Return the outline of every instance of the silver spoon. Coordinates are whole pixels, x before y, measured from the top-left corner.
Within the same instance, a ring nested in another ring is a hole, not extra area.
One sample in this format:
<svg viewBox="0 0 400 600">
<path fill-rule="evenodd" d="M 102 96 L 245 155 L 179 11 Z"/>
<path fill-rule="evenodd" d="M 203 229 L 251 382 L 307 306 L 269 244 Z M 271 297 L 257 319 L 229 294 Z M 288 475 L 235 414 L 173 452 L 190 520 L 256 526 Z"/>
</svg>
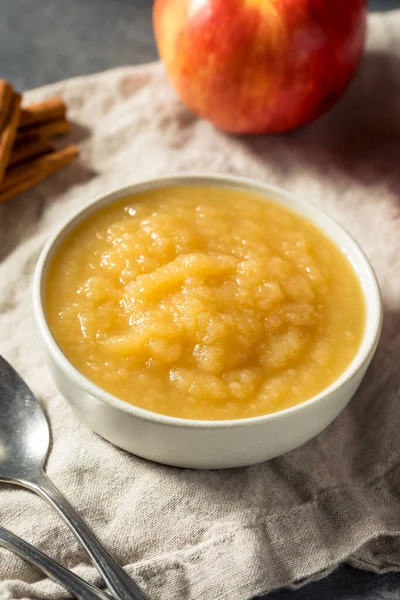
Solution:
<svg viewBox="0 0 400 600">
<path fill-rule="evenodd" d="M 43 412 L 34 395 L 16 371 L 0 355 L 0 481 L 20 485 L 36 493 L 50 503 L 65 521 L 86 550 L 106 583 L 113 597 L 117 600 L 147 600 L 145 595 L 122 568 L 117 563 L 52 483 L 43 470 L 49 447 L 49 428 Z"/>
<path fill-rule="evenodd" d="M 38 567 L 49 577 L 61 585 L 71 593 L 78 600 L 111 600 L 111 596 L 86 582 L 74 573 L 63 567 L 58 563 L 11 532 L 0 526 L 0 546 L 16 554 L 28 562 Z"/>
</svg>

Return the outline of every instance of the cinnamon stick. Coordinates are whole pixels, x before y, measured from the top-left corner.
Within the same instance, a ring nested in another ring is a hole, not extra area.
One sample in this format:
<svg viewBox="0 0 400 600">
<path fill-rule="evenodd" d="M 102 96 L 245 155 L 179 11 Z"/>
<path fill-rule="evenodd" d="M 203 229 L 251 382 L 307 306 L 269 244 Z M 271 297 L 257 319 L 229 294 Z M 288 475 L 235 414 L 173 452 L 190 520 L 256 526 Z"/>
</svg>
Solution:
<svg viewBox="0 0 400 600">
<path fill-rule="evenodd" d="M 49 137 L 53 137 L 67 134 L 70 130 L 70 126 L 69 122 L 65 119 L 57 119 L 59 120 L 50 121 L 18 129 L 17 141 L 19 141 L 28 139 L 34 136 Z"/>
<path fill-rule="evenodd" d="M 12 148 L 16 135 L 19 120 L 21 96 L 15 93 L 4 126 L 4 127 L 0 134 L 0 185 L 3 179 L 4 174 L 8 164 Z"/>
<path fill-rule="evenodd" d="M 54 120 L 65 119 L 66 113 L 66 106 L 64 101 L 61 97 L 57 97 L 23 107 L 21 111 L 20 123 L 20 127 L 25 127 L 39 124 Z"/>
<path fill-rule="evenodd" d="M 29 188 L 69 164 L 78 154 L 78 150 L 76 146 L 69 146 L 61 150 L 50 153 L 17 166 L 13 167 L 7 172 L 0 190 L 0 202 L 8 199 L 17 194 Z"/>
<path fill-rule="evenodd" d="M 11 107 L 12 99 L 13 101 L 14 92 L 12 86 L 8 82 L 4 80 L 0 80 L 0 133 L 3 128 Z"/>
<path fill-rule="evenodd" d="M 44 154 L 46 154 L 54 150 L 54 148 L 50 141 L 43 137 L 31 137 L 31 138 L 17 142 L 14 146 L 12 150 L 8 167 L 10 167 L 27 160 L 38 157 Z"/>
</svg>

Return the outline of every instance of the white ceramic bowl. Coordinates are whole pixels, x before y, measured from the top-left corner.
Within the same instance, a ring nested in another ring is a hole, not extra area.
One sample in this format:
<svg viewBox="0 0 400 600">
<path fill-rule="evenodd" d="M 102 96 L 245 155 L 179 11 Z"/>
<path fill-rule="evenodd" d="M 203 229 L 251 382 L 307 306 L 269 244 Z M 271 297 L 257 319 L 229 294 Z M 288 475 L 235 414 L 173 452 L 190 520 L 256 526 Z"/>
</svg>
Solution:
<svg viewBox="0 0 400 600">
<path fill-rule="evenodd" d="M 191 175 L 155 179 L 120 189 L 91 203 L 65 223 L 48 242 L 40 257 L 34 279 L 34 313 L 49 366 L 60 391 L 70 403 L 77 416 L 102 437 L 127 451 L 154 461 L 174 466 L 194 468 L 226 468 L 243 466 L 267 460 L 298 447 L 319 433 L 337 417 L 355 393 L 367 369 L 377 345 L 381 327 L 382 311 L 379 288 L 371 266 L 360 248 L 343 228 L 318 208 L 276 187 L 237 177 Z M 61 351 L 49 329 L 43 307 L 43 292 L 49 265 L 56 249 L 70 231 L 81 221 L 99 208 L 121 197 L 147 189 L 184 183 L 224 186 L 251 190 L 283 205 L 313 222 L 332 239 L 352 263 L 362 285 L 366 306 L 366 325 L 361 345 L 353 361 L 341 376 L 321 393 L 301 404 L 266 416 L 228 421 L 201 421 L 181 419 L 153 413 L 126 403 L 104 391 L 92 383 L 73 366 Z"/>
</svg>

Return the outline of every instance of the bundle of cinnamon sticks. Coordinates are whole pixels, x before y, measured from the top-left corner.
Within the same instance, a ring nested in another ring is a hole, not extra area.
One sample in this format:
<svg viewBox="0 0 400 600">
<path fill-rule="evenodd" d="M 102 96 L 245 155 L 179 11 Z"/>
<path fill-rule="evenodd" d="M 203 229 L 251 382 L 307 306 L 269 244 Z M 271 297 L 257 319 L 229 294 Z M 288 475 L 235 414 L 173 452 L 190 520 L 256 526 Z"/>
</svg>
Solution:
<svg viewBox="0 0 400 600">
<path fill-rule="evenodd" d="M 69 133 L 70 125 L 66 117 L 66 104 L 61 98 L 53 98 L 39 103 L 21 107 L 22 96 L 14 91 L 12 85 L 4 80 L 0 80 L 0 202 L 8 199 L 31 187 L 65 166 L 78 156 L 78 148 L 72 145 L 56 150 L 49 138 Z"/>
</svg>

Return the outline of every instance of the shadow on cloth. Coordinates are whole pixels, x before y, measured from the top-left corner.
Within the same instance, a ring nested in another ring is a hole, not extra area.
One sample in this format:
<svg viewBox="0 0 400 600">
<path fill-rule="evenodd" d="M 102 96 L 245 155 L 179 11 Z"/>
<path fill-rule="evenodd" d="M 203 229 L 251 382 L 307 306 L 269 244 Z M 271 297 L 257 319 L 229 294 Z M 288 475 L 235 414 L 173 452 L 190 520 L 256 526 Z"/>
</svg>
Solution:
<svg viewBox="0 0 400 600">
<path fill-rule="evenodd" d="M 393 191 L 400 192 L 400 103 L 400 59 L 388 53 L 371 52 L 366 54 L 354 80 L 339 102 L 327 113 L 316 121 L 300 129 L 282 135 L 270 136 L 246 136 L 243 140 L 249 151 L 258 156 L 268 157 L 268 161 L 280 173 L 304 167 L 314 169 L 316 177 L 323 176 L 328 171 L 331 178 L 337 173 L 341 175 L 345 174 L 367 185 L 377 182 L 384 178 Z"/>
<path fill-rule="evenodd" d="M 46 202 L 57 196 L 66 193 L 72 186 L 83 184 L 89 181 L 96 175 L 95 171 L 86 165 L 79 158 L 67 167 L 54 174 L 31 188 L 0 204 L 0 261 L 4 260 L 20 242 L 29 237 L 33 231 L 36 223 L 40 220 Z"/>
</svg>

